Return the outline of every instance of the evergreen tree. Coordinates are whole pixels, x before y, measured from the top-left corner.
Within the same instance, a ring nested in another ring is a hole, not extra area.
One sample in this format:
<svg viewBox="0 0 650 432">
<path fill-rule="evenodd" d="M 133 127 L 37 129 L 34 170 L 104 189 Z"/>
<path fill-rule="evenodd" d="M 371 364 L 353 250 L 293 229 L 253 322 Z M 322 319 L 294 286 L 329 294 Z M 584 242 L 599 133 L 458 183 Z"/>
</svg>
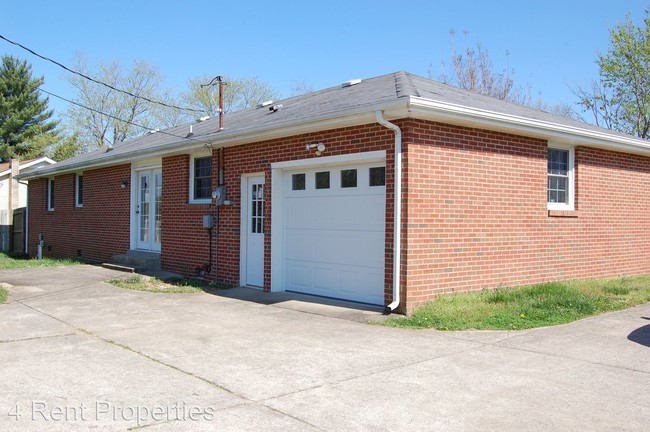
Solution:
<svg viewBox="0 0 650 432">
<path fill-rule="evenodd" d="M 55 129 L 58 122 L 51 119 L 53 111 L 47 109 L 49 99 L 40 97 L 38 87 L 44 83 L 44 77 L 36 78 L 32 77 L 31 67 L 26 61 L 22 61 L 10 55 L 3 55 L 0 66 L 0 159 L 8 159 L 14 157 L 20 158 L 33 153 L 29 142 L 45 134 L 56 135 Z"/>
</svg>

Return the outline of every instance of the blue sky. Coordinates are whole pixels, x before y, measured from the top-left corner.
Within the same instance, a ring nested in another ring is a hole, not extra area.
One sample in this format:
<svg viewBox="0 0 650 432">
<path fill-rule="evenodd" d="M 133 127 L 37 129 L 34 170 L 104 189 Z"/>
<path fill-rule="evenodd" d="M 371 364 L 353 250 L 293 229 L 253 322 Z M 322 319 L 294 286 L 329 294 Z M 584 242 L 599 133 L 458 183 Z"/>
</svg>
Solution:
<svg viewBox="0 0 650 432">
<path fill-rule="evenodd" d="M 636 24 L 642 23 L 647 2 L 638 0 L 490 1 L 468 0 L 444 1 L 365 1 L 220 1 L 216 0 L 154 1 L 0 0 L 0 33 L 64 64 L 72 66 L 75 54 L 82 52 L 91 60 L 108 63 L 117 58 L 127 65 L 135 59 L 142 59 L 158 67 L 165 77 L 165 87 L 184 90 L 187 79 L 199 75 L 255 76 L 269 83 L 284 96 L 289 96 L 295 82 L 305 81 L 315 89 L 327 88 L 353 78 L 366 78 L 400 70 L 426 76 L 431 66 L 439 70 L 440 61 L 450 59 L 449 30 L 456 29 L 458 48 L 480 41 L 488 50 L 497 71 L 506 68 L 506 51 L 510 52 L 509 63 L 519 84 L 530 84 L 534 93 L 550 104 L 575 102 L 570 88 L 597 77 L 596 54 L 608 50 L 608 29 L 623 21 L 629 12 Z M 74 91 L 66 82 L 63 70 L 0 40 L 0 53 L 16 55 L 29 61 L 35 74 L 45 76 L 47 90 L 69 98 L 74 97 Z M 66 104 L 50 98 L 52 106 L 58 113 L 66 109 Z"/>
</svg>

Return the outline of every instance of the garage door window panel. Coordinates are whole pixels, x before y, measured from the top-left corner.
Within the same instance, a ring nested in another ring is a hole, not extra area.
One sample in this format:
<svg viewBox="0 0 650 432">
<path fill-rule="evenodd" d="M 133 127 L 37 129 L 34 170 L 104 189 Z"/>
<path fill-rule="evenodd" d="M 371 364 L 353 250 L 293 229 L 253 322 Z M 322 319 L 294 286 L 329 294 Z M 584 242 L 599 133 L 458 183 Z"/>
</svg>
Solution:
<svg viewBox="0 0 650 432">
<path fill-rule="evenodd" d="M 357 188 L 357 169 L 345 169 L 341 171 L 341 188 Z"/>
<path fill-rule="evenodd" d="M 369 170 L 369 186 L 373 187 L 374 186 L 385 186 L 385 167 L 370 167 Z"/>
<path fill-rule="evenodd" d="M 323 172 L 316 172 L 315 175 L 315 183 L 316 189 L 329 189 L 330 187 L 330 173 L 329 171 L 325 171 Z"/>
<path fill-rule="evenodd" d="M 306 188 L 306 177 L 305 173 L 300 173 L 296 174 L 292 174 L 292 190 L 305 190 Z"/>
</svg>

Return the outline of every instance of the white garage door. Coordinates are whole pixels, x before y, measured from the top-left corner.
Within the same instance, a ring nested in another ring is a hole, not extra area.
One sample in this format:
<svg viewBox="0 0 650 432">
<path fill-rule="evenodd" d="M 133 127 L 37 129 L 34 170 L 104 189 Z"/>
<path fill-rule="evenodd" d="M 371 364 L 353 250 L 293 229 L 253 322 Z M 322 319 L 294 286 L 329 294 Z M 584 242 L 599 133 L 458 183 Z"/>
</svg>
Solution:
<svg viewBox="0 0 650 432">
<path fill-rule="evenodd" d="M 385 217 L 385 169 L 381 162 L 330 167 L 303 169 L 285 173 L 284 243 L 286 247 L 284 269 L 287 290 L 380 305 L 384 305 Z"/>
</svg>

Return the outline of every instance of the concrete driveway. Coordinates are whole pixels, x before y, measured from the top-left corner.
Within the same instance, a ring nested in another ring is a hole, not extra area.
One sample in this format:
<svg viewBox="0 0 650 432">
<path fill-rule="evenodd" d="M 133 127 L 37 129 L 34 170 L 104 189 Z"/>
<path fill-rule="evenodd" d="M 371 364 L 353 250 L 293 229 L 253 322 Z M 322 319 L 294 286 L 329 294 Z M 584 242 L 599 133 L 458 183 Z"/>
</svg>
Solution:
<svg viewBox="0 0 650 432">
<path fill-rule="evenodd" d="M 101 281 L 125 274 L 90 266 L 0 271 L 0 282 L 10 283 L 10 302 L 0 306 L 0 430 L 121 430 L 142 428 L 147 431 L 206 430 L 249 431 L 452 431 L 647 430 L 650 419 L 650 304 L 557 327 L 515 332 L 447 332 L 392 329 L 356 322 L 374 313 L 314 305 L 278 296 L 266 302 L 245 289 L 224 292 L 225 296 L 206 294 L 154 294 L 118 289 Z"/>
</svg>

